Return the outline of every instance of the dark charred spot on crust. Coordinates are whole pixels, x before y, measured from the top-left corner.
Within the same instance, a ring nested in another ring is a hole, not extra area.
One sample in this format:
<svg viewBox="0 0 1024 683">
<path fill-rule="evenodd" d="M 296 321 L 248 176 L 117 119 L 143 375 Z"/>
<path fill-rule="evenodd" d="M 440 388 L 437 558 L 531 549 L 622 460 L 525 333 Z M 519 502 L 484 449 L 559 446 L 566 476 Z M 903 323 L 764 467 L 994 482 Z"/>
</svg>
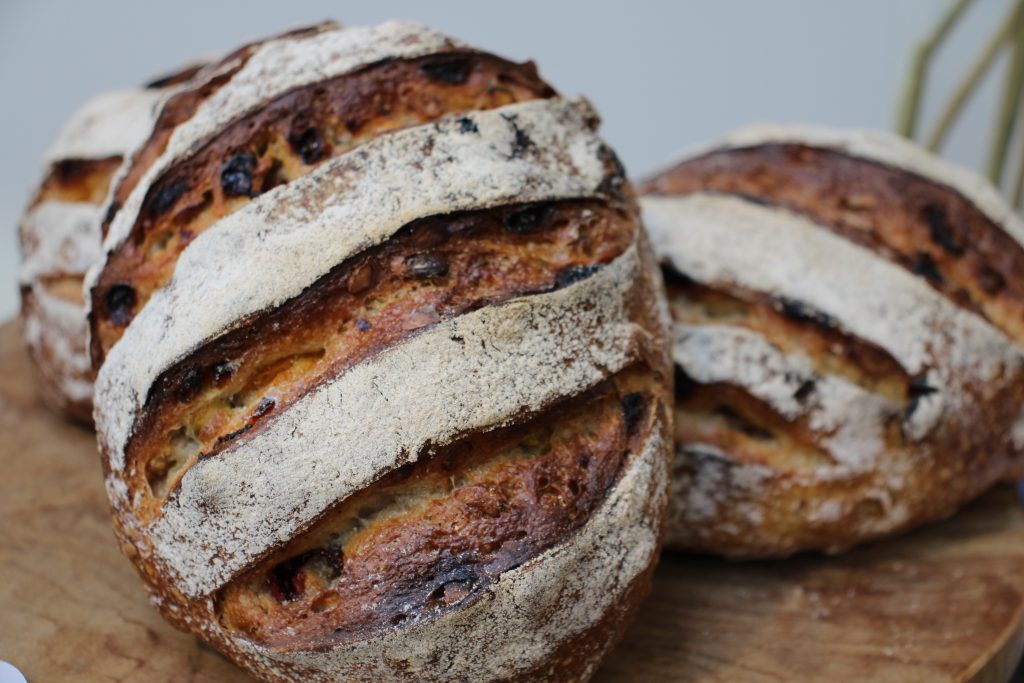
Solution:
<svg viewBox="0 0 1024 683">
<path fill-rule="evenodd" d="M 675 362 L 674 367 L 674 394 L 676 399 L 686 399 L 692 396 L 696 388 L 697 384 L 679 364 Z"/>
<path fill-rule="evenodd" d="M 502 118 L 509 124 L 513 131 L 514 136 L 510 152 L 510 158 L 518 158 L 523 156 L 535 144 L 526 132 L 521 129 L 518 124 L 518 117 L 514 114 L 502 114 Z"/>
<path fill-rule="evenodd" d="M 221 186 L 225 196 L 252 196 L 253 180 L 252 175 L 257 163 L 256 157 L 249 153 L 239 153 L 229 159 L 222 169 L 220 177 Z"/>
<path fill-rule="evenodd" d="M 603 264 L 591 264 L 589 265 L 581 265 L 569 267 L 562 270 L 557 274 L 555 282 L 555 289 L 560 289 L 571 285 L 586 279 L 593 275 L 603 268 Z"/>
<path fill-rule="evenodd" d="M 223 386 L 233 376 L 237 369 L 236 364 L 228 359 L 212 366 L 211 371 L 213 382 L 218 386 Z"/>
<path fill-rule="evenodd" d="M 52 177 L 62 184 L 68 184 L 76 182 L 84 178 L 91 172 L 92 164 L 90 160 L 84 159 L 64 159 L 54 163 L 51 170 Z"/>
<path fill-rule="evenodd" d="M 432 254 L 426 253 L 418 253 L 406 257 L 404 263 L 406 276 L 413 278 L 434 278 L 444 276 L 448 271 L 448 264 L 441 258 Z"/>
<path fill-rule="evenodd" d="M 476 123 L 470 117 L 462 117 L 458 119 L 459 127 L 459 132 L 465 134 L 474 133 L 478 133 L 479 129 Z"/>
<path fill-rule="evenodd" d="M 937 388 L 932 386 L 927 383 L 927 372 L 923 372 L 912 377 L 909 382 L 907 390 L 908 396 L 908 401 L 905 412 L 905 418 L 909 419 L 916 411 L 922 398 L 938 392 Z"/>
<path fill-rule="evenodd" d="M 627 433 L 634 434 L 639 426 L 646 412 L 647 403 L 643 394 L 638 392 L 634 392 L 623 396 L 620 402 L 623 412 Z"/>
<path fill-rule="evenodd" d="M 520 156 L 534 144 L 532 140 L 521 128 L 515 127 L 515 137 L 513 151 L 513 156 Z"/>
<path fill-rule="evenodd" d="M 144 85 L 144 89 L 162 89 L 169 86 L 183 83 L 191 78 L 205 66 L 204 64 L 198 64 L 170 74 L 163 75 L 155 78 Z"/>
<path fill-rule="evenodd" d="M 447 606 L 467 597 L 481 582 L 481 577 L 475 569 L 472 555 L 467 553 L 454 558 L 445 557 L 436 565 L 431 582 L 436 587 L 428 594 L 427 602 L 440 602 Z"/>
<path fill-rule="evenodd" d="M 797 321 L 813 323 L 829 330 L 835 330 L 839 328 L 839 323 L 835 318 L 803 302 L 783 297 L 773 298 L 773 305 L 777 311 Z"/>
<path fill-rule="evenodd" d="M 276 406 L 276 400 L 268 397 L 264 397 L 253 411 L 252 418 L 256 419 L 261 417 L 272 411 Z"/>
<path fill-rule="evenodd" d="M 543 227 L 552 219 L 556 211 L 553 204 L 534 204 L 507 214 L 504 219 L 504 228 L 513 234 L 525 234 Z"/>
<path fill-rule="evenodd" d="M 437 612 L 453 606 L 479 591 L 488 581 L 481 575 L 480 560 L 473 552 L 467 552 L 454 556 L 447 550 L 442 550 L 435 562 L 420 573 L 395 585 L 392 592 L 375 608 L 382 613 L 392 613 L 388 623 L 394 626 L 409 626 L 422 621 Z"/>
<path fill-rule="evenodd" d="M 314 128 L 307 128 L 301 132 L 290 135 L 288 141 L 293 151 L 300 156 L 304 164 L 309 165 L 315 164 L 326 156 L 327 152 L 327 146 L 322 136 L 318 130 Z"/>
<path fill-rule="evenodd" d="M 910 270 L 914 273 L 921 276 L 934 283 L 942 283 L 943 279 L 934 260 L 931 255 L 925 252 L 917 252 L 910 266 Z"/>
<path fill-rule="evenodd" d="M 344 554 L 340 547 L 326 546 L 313 551 L 313 559 L 319 562 L 328 570 L 327 575 L 329 579 L 335 579 L 340 576 L 344 569 Z"/>
<path fill-rule="evenodd" d="M 908 392 L 911 397 L 917 397 L 929 395 L 938 392 L 937 388 L 929 385 L 927 382 L 927 371 L 912 377 L 908 385 Z"/>
<path fill-rule="evenodd" d="M 929 203 L 921 211 L 922 218 L 928 225 L 932 241 L 950 253 L 959 256 L 964 254 L 964 246 L 957 241 L 947 211 L 941 206 L 934 203 Z"/>
<path fill-rule="evenodd" d="M 772 432 L 752 422 L 729 406 L 721 405 L 714 409 L 714 414 L 720 417 L 732 428 L 754 439 L 761 441 L 769 441 L 774 438 Z"/>
<path fill-rule="evenodd" d="M 128 324 L 132 319 L 136 302 L 135 289 L 125 284 L 115 284 L 108 289 L 104 299 L 106 306 L 107 315 L 114 324 L 121 326 Z"/>
<path fill-rule="evenodd" d="M 446 57 L 426 62 L 420 65 L 421 72 L 433 81 L 454 85 L 464 84 L 473 68 L 473 59 L 468 56 L 455 56 L 453 57 Z"/>
<path fill-rule="evenodd" d="M 273 567 L 267 576 L 267 582 L 273 596 L 280 602 L 290 602 L 295 600 L 304 592 L 305 584 L 305 576 L 302 570 L 309 558 L 308 554 L 304 553 L 284 561 Z"/>
<path fill-rule="evenodd" d="M 737 192 L 733 196 L 744 201 L 758 206 L 767 207 L 771 206 L 770 202 L 766 198 L 748 193 Z"/>
<path fill-rule="evenodd" d="M 801 403 L 805 403 L 816 390 L 816 385 L 815 381 L 811 379 L 807 379 L 802 382 L 794 393 L 793 398 Z"/>
<path fill-rule="evenodd" d="M 211 452 L 211 454 L 217 450 L 221 446 L 231 441 L 244 434 L 253 428 L 252 423 L 247 423 L 242 427 L 230 433 L 218 437 Z"/>
<path fill-rule="evenodd" d="M 150 193 L 146 208 L 151 215 L 157 217 L 166 213 L 189 188 L 188 182 L 182 178 L 178 178 L 167 182 L 163 182 L 158 185 L 155 190 Z"/>
<path fill-rule="evenodd" d="M 190 367 L 184 374 L 179 381 L 175 390 L 176 397 L 179 402 L 184 403 L 194 400 L 201 390 L 203 386 L 203 374 L 196 367 Z"/>
<path fill-rule="evenodd" d="M 614 198 L 621 198 L 623 188 L 626 182 L 626 170 L 614 150 L 606 145 L 602 144 L 598 151 L 598 157 L 606 166 L 606 175 L 597 188 L 599 192 Z"/>
<path fill-rule="evenodd" d="M 979 285 L 984 292 L 991 296 L 995 296 L 1004 290 L 1007 284 L 1006 280 L 1002 274 L 987 266 L 982 266 L 978 274 L 979 281 Z"/>
<path fill-rule="evenodd" d="M 696 282 L 692 278 L 681 272 L 673 263 L 665 261 L 661 265 L 661 271 L 665 284 L 670 286 L 685 287 L 695 286 Z"/>
<path fill-rule="evenodd" d="M 122 205 L 117 201 L 112 201 L 108 206 L 103 220 L 104 226 L 109 226 L 120 209 Z"/>
</svg>

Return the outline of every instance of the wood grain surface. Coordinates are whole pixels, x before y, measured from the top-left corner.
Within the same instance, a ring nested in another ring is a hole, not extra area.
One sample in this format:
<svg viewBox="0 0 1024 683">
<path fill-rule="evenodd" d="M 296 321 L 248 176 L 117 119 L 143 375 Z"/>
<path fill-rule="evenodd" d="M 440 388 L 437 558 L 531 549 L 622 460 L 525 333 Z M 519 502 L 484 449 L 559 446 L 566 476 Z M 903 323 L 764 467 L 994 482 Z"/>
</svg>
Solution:
<svg viewBox="0 0 1024 683">
<path fill-rule="evenodd" d="M 785 562 L 744 564 L 678 555 L 666 557 L 659 569 L 653 593 L 626 638 L 597 675 L 597 682 L 644 681 L 740 683 L 826 681 L 1005 683 L 1024 648 L 1024 512 L 1011 488 L 994 491 L 953 518 L 902 538 L 875 544 L 840 558 L 804 558 Z M 40 402 L 14 324 L 0 326 L 0 657 L 19 666 L 30 682 L 239 683 L 252 680 L 196 640 L 167 626 L 150 606 L 131 565 L 117 551 L 108 524 L 108 511 L 92 434 L 51 416 Z"/>
</svg>

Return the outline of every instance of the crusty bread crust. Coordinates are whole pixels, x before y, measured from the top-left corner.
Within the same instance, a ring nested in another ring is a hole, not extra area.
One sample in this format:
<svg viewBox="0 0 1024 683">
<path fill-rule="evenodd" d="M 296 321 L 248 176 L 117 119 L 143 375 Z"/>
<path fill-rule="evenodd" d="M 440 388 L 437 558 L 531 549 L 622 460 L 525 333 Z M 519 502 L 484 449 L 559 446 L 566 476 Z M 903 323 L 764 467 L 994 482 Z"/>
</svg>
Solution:
<svg viewBox="0 0 1024 683">
<path fill-rule="evenodd" d="M 162 94 L 156 91 L 110 92 L 90 100 L 72 116 L 45 157 L 44 176 L 21 221 L 19 231 L 22 260 L 19 277 L 22 302 L 21 313 L 26 344 L 37 373 L 45 402 L 57 411 L 85 424 L 92 422 L 92 371 L 87 348 L 88 331 L 81 283 L 88 269 L 100 260 L 100 224 L 110 184 L 125 155 L 148 134 L 154 106 Z"/>
<path fill-rule="evenodd" d="M 118 538 L 165 617 L 215 645 L 254 674 L 268 681 L 586 680 L 620 635 L 646 588 L 660 548 L 668 490 L 671 367 L 668 358 L 668 316 L 657 268 L 621 166 L 595 132 L 597 116 L 586 102 L 560 99 L 527 65 L 512 65 L 411 24 L 388 24 L 372 29 L 324 30 L 258 47 L 195 105 L 187 124 L 153 137 L 158 156 L 136 155 L 144 170 L 125 173 L 127 193 L 106 237 L 107 264 L 93 274 L 93 321 L 99 324 L 111 286 L 145 279 L 119 258 L 135 235 L 144 235 L 153 190 L 236 128 L 304 87 L 350 98 L 347 88 L 413 89 L 432 102 L 430 116 L 379 113 L 381 124 L 346 148 L 324 134 L 331 150 L 266 192 L 225 206 L 169 262 L 98 352 L 96 420 Z M 235 181 L 236 165 L 188 177 L 190 188 Z M 472 89 L 493 94 L 495 86 L 513 95 L 509 99 L 465 98 Z M 102 274 L 116 262 L 123 266 L 114 283 Z M 315 117 L 317 131 L 334 130 Z"/>
<path fill-rule="evenodd" d="M 668 273 L 670 302 L 676 318 L 674 358 L 677 365 L 676 462 L 669 546 L 741 557 L 781 556 L 808 550 L 834 552 L 947 515 L 1021 465 L 1024 452 L 1012 437 L 1024 400 L 1024 286 L 1019 277 L 1024 261 L 1017 219 L 996 220 L 1011 214 L 977 178 L 949 167 L 904 143 L 868 133 L 760 127 L 734 135 L 643 184 L 643 214 Z"/>
</svg>

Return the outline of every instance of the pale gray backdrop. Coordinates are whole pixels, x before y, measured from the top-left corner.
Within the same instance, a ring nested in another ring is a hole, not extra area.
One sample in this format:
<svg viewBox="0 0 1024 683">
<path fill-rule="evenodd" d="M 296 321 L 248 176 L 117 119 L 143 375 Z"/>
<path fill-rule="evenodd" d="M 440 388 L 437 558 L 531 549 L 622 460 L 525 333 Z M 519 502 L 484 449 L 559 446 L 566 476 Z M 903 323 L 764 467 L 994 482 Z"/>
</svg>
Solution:
<svg viewBox="0 0 1024 683">
<path fill-rule="evenodd" d="M 376 0 L 372 2 L 293 0 L 234 2 L 211 0 L 96 0 L 90 1 L 0 0 L 0 130 L 4 137 L 0 183 L 0 321 L 16 312 L 16 222 L 39 171 L 39 158 L 66 117 L 86 98 L 101 90 L 132 87 L 199 54 L 215 52 L 256 37 L 332 17 L 348 24 L 375 23 L 391 17 L 420 20 L 513 59 L 535 59 L 546 77 L 565 94 L 586 94 L 604 115 L 603 134 L 618 151 L 628 169 L 636 178 L 657 168 L 678 151 L 753 120 L 799 121 L 852 126 L 892 127 L 896 102 L 914 42 L 924 35 L 947 5 L 947 0 L 695 0 L 688 2 L 558 2 L 554 0 L 460 1 Z M 1006 10 L 1006 0 L 979 0 L 940 58 L 928 100 L 933 102 L 956 80 Z M 953 138 L 948 157 L 976 166 L 982 159 L 999 78 L 990 78 Z"/>
</svg>

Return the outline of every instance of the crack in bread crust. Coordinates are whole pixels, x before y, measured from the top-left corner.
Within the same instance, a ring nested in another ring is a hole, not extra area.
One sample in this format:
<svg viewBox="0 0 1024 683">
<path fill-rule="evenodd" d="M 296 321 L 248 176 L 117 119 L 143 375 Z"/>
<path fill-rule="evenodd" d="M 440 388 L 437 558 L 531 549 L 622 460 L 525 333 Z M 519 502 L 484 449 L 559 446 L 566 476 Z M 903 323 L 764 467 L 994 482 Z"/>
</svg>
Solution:
<svg viewBox="0 0 1024 683">
<path fill-rule="evenodd" d="M 167 98 L 162 104 L 148 136 L 133 152 L 125 170 L 113 189 L 109 210 L 101 225 L 102 236 L 106 237 L 114 217 L 127 201 L 133 190 L 166 149 L 176 129 L 197 113 L 202 105 L 232 80 L 263 44 L 277 40 L 310 37 L 339 28 L 335 22 L 327 21 L 243 45 L 212 64 L 201 64 L 196 68 L 189 67 L 185 71 L 158 79 L 172 86 L 181 86 L 179 90 Z M 147 89 L 157 87 L 157 82 L 147 84 Z"/>
<path fill-rule="evenodd" d="M 633 369 L 527 423 L 468 437 L 419 462 L 400 469 L 348 499 L 287 548 L 222 589 L 216 603 L 223 627 L 269 647 L 324 644 L 355 638 L 389 626 L 409 627 L 476 599 L 501 573 L 519 566 L 552 545 L 563 542 L 590 517 L 616 479 L 627 454 L 651 435 L 651 397 L 629 388 L 649 386 L 650 374 Z"/>
<path fill-rule="evenodd" d="M 512 203 L 607 197 L 630 201 L 619 164 L 593 131 L 597 119 L 586 102 L 544 99 L 447 119 L 383 136 L 316 169 L 308 176 L 259 197 L 217 223 L 217 229 L 202 234 L 182 254 L 170 285 L 158 291 L 133 320 L 98 372 L 97 385 L 106 398 L 108 419 L 97 432 L 115 468 L 120 468 L 130 431 L 154 380 L 169 367 L 210 340 L 295 297 L 350 256 L 387 241 L 404 225 L 426 216 L 465 210 L 478 210 Z M 466 130 L 464 119 L 470 119 L 475 130 Z M 523 151 L 523 138 L 532 143 Z"/>
<path fill-rule="evenodd" d="M 172 489 L 195 460 L 213 455 L 233 440 L 250 436 L 271 412 L 285 410 L 311 388 L 420 329 L 485 305 L 566 285 L 619 256 L 633 239 L 636 225 L 628 211 L 595 201 L 562 201 L 424 218 L 404 228 L 385 244 L 348 259 L 290 302 L 209 343 L 157 378 L 127 450 L 129 467 L 147 480 L 156 504 Z M 133 483 L 135 490 L 147 491 L 145 482 Z"/>
<path fill-rule="evenodd" d="M 662 265 L 671 311 L 676 324 L 692 326 L 720 324 L 742 327 L 760 333 L 783 352 L 805 354 L 817 375 L 840 377 L 870 392 L 901 403 L 909 398 L 912 377 L 892 355 L 878 346 L 839 328 L 837 324 L 824 315 L 792 302 L 734 286 L 713 287 L 700 284 L 680 273 L 668 262 Z"/>
<path fill-rule="evenodd" d="M 675 437 L 677 443 L 709 445 L 728 455 L 730 459 L 743 463 L 767 466 L 777 470 L 810 469 L 835 465 L 835 459 L 819 445 L 818 435 L 808 428 L 805 419 L 788 419 L 766 402 L 753 396 L 742 387 L 725 383 L 706 384 L 694 381 L 678 366 L 676 380 Z"/>
<path fill-rule="evenodd" d="M 111 254 L 93 292 L 95 358 L 102 358 L 134 314 L 171 277 L 176 259 L 192 240 L 218 220 L 242 206 L 252 198 L 307 174 L 316 166 L 390 131 L 423 124 L 460 111 L 483 110 L 555 94 L 551 87 L 539 79 L 532 64 L 518 65 L 488 55 L 470 52 L 452 52 L 409 60 L 387 61 L 285 93 L 218 131 L 216 135 L 188 156 L 177 160 L 151 184 L 137 219 L 126 240 Z M 134 292 L 129 309 L 112 310 L 109 298 L 112 289 L 128 287 Z M 458 70 L 458 81 L 440 80 L 429 68 L 440 64 Z"/>
<path fill-rule="evenodd" d="M 142 549 L 148 547 L 182 591 L 196 596 L 212 589 L 267 553 L 282 534 L 300 531 L 326 509 L 418 455 L 428 445 L 442 445 L 474 430 L 490 429 L 541 411 L 562 397 L 581 392 L 637 360 L 660 354 L 659 338 L 646 324 L 659 305 L 640 245 L 635 244 L 620 257 L 585 280 L 555 291 L 515 299 L 444 321 L 389 348 L 308 393 L 251 438 L 237 441 L 216 457 L 200 460 L 189 470 L 154 522 L 142 528 L 128 498 L 111 489 L 111 497 Z M 338 460 L 335 445 L 343 442 L 361 457 Z M 123 471 L 113 470 L 107 484 L 125 482 Z"/>
<path fill-rule="evenodd" d="M 872 160 L 853 157 L 841 151 L 791 143 L 716 151 L 684 163 L 645 184 L 640 190 L 647 194 L 683 195 L 698 191 L 713 191 L 742 196 L 793 210 L 915 273 L 956 304 L 987 319 L 1019 342 L 1024 344 L 1024 280 L 1017 275 L 1024 270 L 1024 247 L 955 190 L 913 173 Z"/>
</svg>

